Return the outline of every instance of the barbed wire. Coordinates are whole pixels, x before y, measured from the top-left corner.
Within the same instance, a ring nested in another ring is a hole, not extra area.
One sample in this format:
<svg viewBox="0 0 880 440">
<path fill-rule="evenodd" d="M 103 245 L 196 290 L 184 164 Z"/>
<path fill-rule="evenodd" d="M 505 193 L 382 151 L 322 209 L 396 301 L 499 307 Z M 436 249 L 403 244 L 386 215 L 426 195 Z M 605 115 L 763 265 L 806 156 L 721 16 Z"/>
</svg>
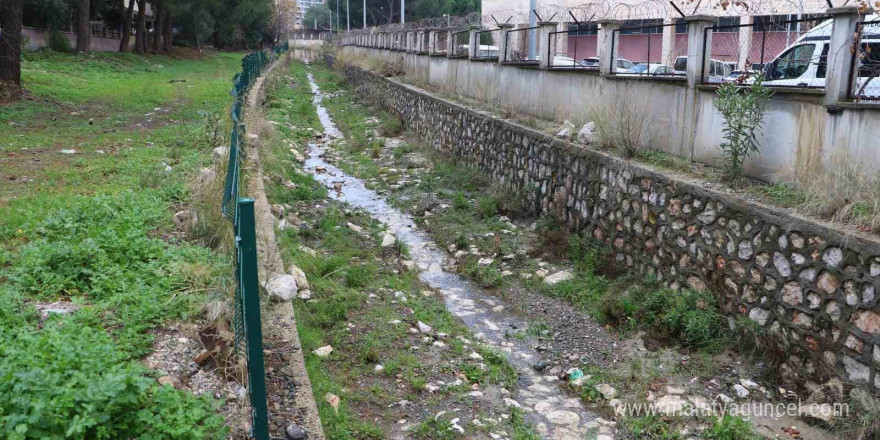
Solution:
<svg viewBox="0 0 880 440">
<path fill-rule="evenodd" d="M 552 21 L 567 23 L 610 20 L 675 19 L 690 15 L 708 15 L 718 17 L 752 16 L 794 14 L 817 14 L 825 12 L 828 6 L 825 0 L 645 0 L 638 2 L 625 3 L 620 1 L 598 0 L 592 0 L 576 4 L 542 4 L 534 12 L 538 21 Z M 473 26 L 480 26 L 486 29 L 496 28 L 498 23 L 508 23 L 516 25 L 528 24 L 533 11 L 491 8 L 485 13 L 472 13 L 465 16 L 448 16 L 427 18 L 405 24 L 395 23 L 376 26 L 378 32 L 389 32 L 430 28 L 460 30 Z"/>
</svg>

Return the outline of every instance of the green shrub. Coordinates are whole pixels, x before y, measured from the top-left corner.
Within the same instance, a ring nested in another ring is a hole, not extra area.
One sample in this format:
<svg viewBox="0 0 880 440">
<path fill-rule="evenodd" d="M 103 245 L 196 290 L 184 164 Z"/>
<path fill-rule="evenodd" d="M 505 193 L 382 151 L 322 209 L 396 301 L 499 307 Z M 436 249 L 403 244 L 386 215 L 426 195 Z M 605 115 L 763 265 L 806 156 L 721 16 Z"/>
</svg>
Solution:
<svg viewBox="0 0 880 440">
<path fill-rule="evenodd" d="M 630 294 L 637 310 L 636 319 L 644 325 L 655 329 L 669 337 L 679 341 L 689 347 L 712 350 L 720 349 L 727 339 L 723 318 L 718 311 L 714 296 L 710 292 L 687 290 L 678 292 L 671 289 L 659 289 L 652 286 L 632 289 Z"/>
<path fill-rule="evenodd" d="M 480 197 L 477 201 L 477 214 L 482 218 L 491 218 L 498 214 L 498 206 L 497 202 L 493 197 L 489 196 Z"/>
<path fill-rule="evenodd" d="M 122 438 L 161 439 L 219 439 L 225 436 L 223 421 L 208 397 L 198 398 L 169 387 L 159 387 L 155 380 L 148 377 L 144 368 L 135 362 L 128 362 L 128 353 L 121 350 L 106 332 L 81 325 L 73 319 L 54 319 L 42 330 L 0 331 L 0 396 L 0 437 L 12 440 L 37 439 L 117 439 Z"/>
<path fill-rule="evenodd" d="M 67 53 L 73 50 L 70 42 L 63 33 L 57 30 L 53 30 L 49 32 L 48 48 L 54 51 Z"/>
<path fill-rule="evenodd" d="M 682 437 L 678 430 L 673 427 L 669 421 L 664 418 L 653 415 L 644 417 L 627 419 L 625 421 L 625 427 L 631 434 L 628 438 L 635 440 L 678 440 Z"/>
<path fill-rule="evenodd" d="M 741 418 L 727 414 L 719 418 L 707 432 L 704 432 L 704 435 L 707 440 L 760 440 L 762 437 L 756 434 L 749 423 Z"/>
<path fill-rule="evenodd" d="M 760 151 L 756 135 L 762 124 L 765 110 L 772 93 L 770 89 L 763 85 L 763 76 L 759 75 L 750 86 L 742 87 L 736 82 L 725 83 L 717 89 L 716 107 L 724 119 L 723 136 L 724 140 L 718 148 L 723 151 L 725 174 L 728 179 L 735 180 L 741 176 L 743 164 L 746 158 Z"/>
<path fill-rule="evenodd" d="M 471 206 L 463 192 L 459 192 L 454 195 L 453 201 L 453 208 L 457 210 L 466 210 Z"/>
</svg>

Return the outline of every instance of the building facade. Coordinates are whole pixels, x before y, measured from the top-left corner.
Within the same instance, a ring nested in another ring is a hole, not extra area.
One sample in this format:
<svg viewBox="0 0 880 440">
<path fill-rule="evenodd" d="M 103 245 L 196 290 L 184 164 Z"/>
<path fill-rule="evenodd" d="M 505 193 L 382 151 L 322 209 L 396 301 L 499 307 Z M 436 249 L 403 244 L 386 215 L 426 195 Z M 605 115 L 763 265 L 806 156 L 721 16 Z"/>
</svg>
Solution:
<svg viewBox="0 0 880 440">
<path fill-rule="evenodd" d="M 325 0 L 296 0 L 298 5 L 295 25 L 295 29 L 310 28 L 314 27 L 314 24 L 304 23 L 304 19 L 306 11 L 312 6 L 324 4 Z"/>
</svg>

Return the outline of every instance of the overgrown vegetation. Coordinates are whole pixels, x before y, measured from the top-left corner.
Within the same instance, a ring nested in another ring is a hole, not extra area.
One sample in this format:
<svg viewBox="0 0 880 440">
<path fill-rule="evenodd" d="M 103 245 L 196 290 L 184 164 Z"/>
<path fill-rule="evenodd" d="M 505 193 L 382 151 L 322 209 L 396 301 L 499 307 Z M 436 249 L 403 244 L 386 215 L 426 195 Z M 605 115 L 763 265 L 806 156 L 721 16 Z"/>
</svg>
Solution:
<svg viewBox="0 0 880 440">
<path fill-rule="evenodd" d="M 139 360 L 152 349 L 153 330 L 168 322 L 195 318 L 209 299 L 225 299 L 232 280 L 231 263 L 226 255 L 183 241 L 185 233 L 172 222 L 172 214 L 192 202 L 192 181 L 211 156 L 210 125 L 204 115 L 221 113 L 228 104 L 229 75 L 238 68 L 238 58 L 231 54 L 190 62 L 150 56 L 148 63 L 122 55 L 105 54 L 90 58 L 46 51 L 26 56 L 25 75 L 37 100 L 13 103 L 0 109 L 2 147 L 7 150 L 0 214 L 0 437 L 14 439 L 105 439 L 128 438 L 179 439 L 223 439 L 228 429 L 217 411 L 218 402 L 209 395 L 200 397 L 156 383 L 157 372 L 147 370 Z M 30 156 L 20 157 L 21 151 L 35 151 L 41 167 L 33 167 Z M 170 78 L 184 78 L 192 88 L 167 83 Z M 60 155 L 60 149 L 75 149 L 74 154 Z"/>
<path fill-rule="evenodd" d="M 723 136 L 725 140 L 719 147 L 724 155 L 724 167 L 727 179 L 733 181 L 741 177 L 743 164 L 746 158 L 760 151 L 756 135 L 762 125 L 765 109 L 772 92 L 769 88 L 763 85 L 763 75 L 758 75 L 749 86 L 743 86 L 736 82 L 729 82 L 721 85 L 717 90 L 717 97 L 714 101 L 715 106 L 724 118 Z"/>
</svg>

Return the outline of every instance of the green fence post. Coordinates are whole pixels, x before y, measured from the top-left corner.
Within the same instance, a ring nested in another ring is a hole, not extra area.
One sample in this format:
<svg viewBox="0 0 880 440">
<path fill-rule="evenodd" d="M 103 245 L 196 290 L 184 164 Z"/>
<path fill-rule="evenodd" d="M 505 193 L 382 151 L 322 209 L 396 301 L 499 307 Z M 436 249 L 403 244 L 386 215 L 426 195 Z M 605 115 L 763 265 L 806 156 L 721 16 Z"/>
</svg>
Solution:
<svg viewBox="0 0 880 440">
<path fill-rule="evenodd" d="M 241 297 L 244 304 L 244 320 L 247 345 L 247 360 L 249 391 L 252 409 L 252 436 L 258 440 L 269 440 L 268 419 L 260 310 L 260 302 L 254 208 L 254 200 L 250 198 L 243 198 L 238 200 L 240 220 L 238 237 L 241 292 Z"/>
</svg>

